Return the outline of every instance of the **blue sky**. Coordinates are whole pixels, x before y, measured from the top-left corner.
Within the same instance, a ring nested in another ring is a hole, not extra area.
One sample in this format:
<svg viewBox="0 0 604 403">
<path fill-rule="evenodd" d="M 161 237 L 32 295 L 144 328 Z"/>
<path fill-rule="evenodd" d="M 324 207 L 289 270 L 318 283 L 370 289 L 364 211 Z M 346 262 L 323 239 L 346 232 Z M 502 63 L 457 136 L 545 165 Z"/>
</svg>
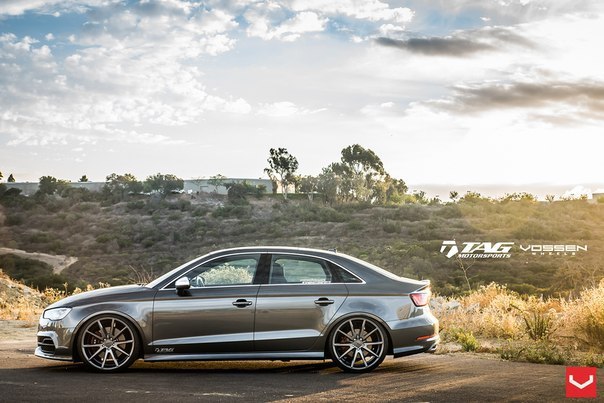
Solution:
<svg viewBox="0 0 604 403">
<path fill-rule="evenodd" d="M 189 178 L 206 177 L 219 173 L 237 177 L 262 177 L 269 147 L 285 147 L 299 159 L 301 174 L 318 174 L 321 168 L 338 159 L 340 150 L 355 142 L 372 149 L 381 157 L 388 172 L 412 184 L 469 185 L 604 185 L 601 129 L 604 118 L 604 56 L 599 50 L 604 27 L 603 8 L 598 1 L 512 0 L 390 1 L 374 0 L 195 1 L 191 0 L 4 0 L 0 5 L 0 171 L 21 181 L 36 181 L 44 174 L 76 181 L 82 174 L 100 182 L 111 172 L 131 172 L 141 179 L 158 171 Z"/>
</svg>

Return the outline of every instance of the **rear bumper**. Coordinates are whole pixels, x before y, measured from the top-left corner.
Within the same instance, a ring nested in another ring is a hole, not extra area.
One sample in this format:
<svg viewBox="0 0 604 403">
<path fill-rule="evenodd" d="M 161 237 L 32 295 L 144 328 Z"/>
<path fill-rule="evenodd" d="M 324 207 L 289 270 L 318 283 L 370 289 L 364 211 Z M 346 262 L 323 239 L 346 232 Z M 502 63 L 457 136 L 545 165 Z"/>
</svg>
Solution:
<svg viewBox="0 0 604 403">
<path fill-rule="evenodd" d="M 426 339 L 420 344 L 405 347 L 393 348 L 393 354 L 394 358 L 397 358 L 410 355 L 421 353 L 434 353 L 437 347 L 438 343 L 440 339 L 439 335 L 436 335 L 432 338 Z"/>
<path fill-rule="evenodd" d="M 439 333 L 439 322 L 426 308 L 422 314 L 408 319 L 387 322 L 390 332 L 392 346 L 391 351 L 395 358 L 415 354 L 427 352 L 432 354 L 435 350 L 440 340 Z"/>
</svg>

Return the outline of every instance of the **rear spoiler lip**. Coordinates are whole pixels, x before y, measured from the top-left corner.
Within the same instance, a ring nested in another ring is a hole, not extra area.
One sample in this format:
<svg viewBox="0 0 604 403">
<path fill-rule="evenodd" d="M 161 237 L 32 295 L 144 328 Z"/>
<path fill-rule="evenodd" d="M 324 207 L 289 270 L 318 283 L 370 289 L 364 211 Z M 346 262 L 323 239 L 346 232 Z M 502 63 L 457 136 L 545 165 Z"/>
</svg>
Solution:
<svg viewBox="0 0 604 403">
<path fill-rule="evenodd" d="M 431 281 L 429 280 L 420 280 L 420 282 L 424 283 L 422 286 L 414 291 L 412 292 L 423 292 L 421 291 L 429 290 L 431 287 Z"/>
</svg>

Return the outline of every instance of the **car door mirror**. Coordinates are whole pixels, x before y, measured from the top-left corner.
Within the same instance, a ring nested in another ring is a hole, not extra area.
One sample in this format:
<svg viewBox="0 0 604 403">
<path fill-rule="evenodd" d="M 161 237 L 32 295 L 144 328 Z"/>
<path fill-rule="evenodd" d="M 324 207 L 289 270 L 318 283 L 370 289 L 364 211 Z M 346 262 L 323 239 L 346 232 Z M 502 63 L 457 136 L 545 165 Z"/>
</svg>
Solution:
<svg viewBox="0 0 604 403">
<path fill-rule="evenodd" d="M 187 290 L 191 287 L 189 279 L 186 277 L 182 277 L 177 280 L 176 279 L 175 286 L 176 290 L 179 295 L 186 293 Z"/>
</svg>

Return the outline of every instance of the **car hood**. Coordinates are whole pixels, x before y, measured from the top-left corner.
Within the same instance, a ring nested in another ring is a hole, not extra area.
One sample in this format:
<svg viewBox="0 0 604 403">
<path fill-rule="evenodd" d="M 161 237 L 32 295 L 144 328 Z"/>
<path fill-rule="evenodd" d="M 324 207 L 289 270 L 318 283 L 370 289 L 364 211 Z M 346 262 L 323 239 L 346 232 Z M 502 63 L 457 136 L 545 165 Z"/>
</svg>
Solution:
<svg viewBox="0 0 604 403">
<path fill-rule="evenodd" d="M 69 296 L 54 303 L 47 307 L 46 309 L 65 307 L 71 307 L 81 305 L 92 302 L 97 302 L 104 301 L 108 299 L 116 299 L 120 296 L 140 291 L 143 286 L 141 285 L 126 285 L 124 286 L 118 286 L 98 289 Z"/>
</svg>

